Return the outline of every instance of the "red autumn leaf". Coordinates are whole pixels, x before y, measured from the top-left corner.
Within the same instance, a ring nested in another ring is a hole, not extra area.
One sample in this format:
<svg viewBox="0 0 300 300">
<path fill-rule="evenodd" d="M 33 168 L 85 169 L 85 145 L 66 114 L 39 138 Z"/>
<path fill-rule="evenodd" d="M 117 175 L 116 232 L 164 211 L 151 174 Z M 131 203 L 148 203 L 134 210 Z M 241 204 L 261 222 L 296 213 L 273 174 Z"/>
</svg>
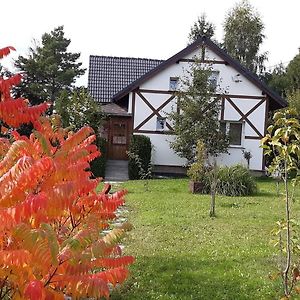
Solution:
<svg viewBox="0 0 300 300">
<path fill-rule="evenodd" d="M 0 49 L 0 58 L 4 58 L 3 57 L 8 55 L 11 51 L 11 50 L 16 51 L 16 49 L 14 47 L 10 46 Z"/>
<path fill-rule="evenodd" d="M 24 296 L 27 298 L 25 299 L 36 300 L 41 300 L 45 298 L 45 292 L 44 287 L 42 282 L 37 280 L 34 280 L 30 282 L 25 289 L 24 294 Z"/>
</svg>

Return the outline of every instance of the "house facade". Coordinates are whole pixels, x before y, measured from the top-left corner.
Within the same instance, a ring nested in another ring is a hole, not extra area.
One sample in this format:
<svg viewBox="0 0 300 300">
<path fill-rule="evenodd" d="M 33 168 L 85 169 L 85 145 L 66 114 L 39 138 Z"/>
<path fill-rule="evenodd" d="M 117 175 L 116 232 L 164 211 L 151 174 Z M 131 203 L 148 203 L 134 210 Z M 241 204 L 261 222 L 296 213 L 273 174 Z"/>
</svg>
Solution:
<svg viewBox="0 0 300 300">
<path fill-rule="evenodd" d="M 209 66 L 212 70 L 212 80 L 217 84 L 216 95 L 219 99 L 221 105 L 220 118 L 223 130 L 230 132 L 231 142 L 229 153 L 220 155 L 219 163 L 223 165 L 230 165 L 238 163 L 246 164 L 243 154 L 244 150 L 250 152 L 252 156 L 250 163 L 250 170 L 263 171 L 264 167 L 263 151 L 260 147 L 260 139 L 265 135 L 268 112 L 287 106 L 286 102 L 272 91 L 253 74 L 248 71 L 210 40 L 202 36 L 195 42 L 165 61 L 151 60 L 132 61 L 146 65 L 136 69 L 132 67 L 124 68 L 124 62 L 131 59 L 121 58 L 110 58 L 115 64 L 117 60 L 123 66 L 121 71 L 114 71 L 115 66 L 109 71 L 123 78 L 122 72 L 130 73 L 131 77 L 125 82 L 119 82 L 115 75 L 104 76 L 102 71 L 96 71 L 93 59 L 97 60 L 97 57 L 91 57 L 89 73 L 89 89 L 93 97 L 102 104 L 104 109 L 110 116 L 106 130 L 103 134 L 107 139 L 108 145 L 109 158 L 116 159 L 126 159 L 126 152 L 128 148 L 130 136 L 134 134 L 141 134 L 149 136 L 153 145 L 152 160 L 156 171 L 172 173 L 180 172 L 186 161 L 178 156 L 170 147 L 170 143 L 174 138 L 172 123 L 167 116 L 171 110 L 178 109 L 174 92 L 178 87 L 179 79 L 187 75 L 187 71 L 196 60 L 205 66 Z M 107 98 L 103 96 L 97 97 L 96 92 L 105 91 L 104 83 L 105 79 L 107 84 L 115 88 Z M 107 58 L 101 57 L 105 61 Z M 114 151 L 119 153 L 114 155 Z"/>
</svg>

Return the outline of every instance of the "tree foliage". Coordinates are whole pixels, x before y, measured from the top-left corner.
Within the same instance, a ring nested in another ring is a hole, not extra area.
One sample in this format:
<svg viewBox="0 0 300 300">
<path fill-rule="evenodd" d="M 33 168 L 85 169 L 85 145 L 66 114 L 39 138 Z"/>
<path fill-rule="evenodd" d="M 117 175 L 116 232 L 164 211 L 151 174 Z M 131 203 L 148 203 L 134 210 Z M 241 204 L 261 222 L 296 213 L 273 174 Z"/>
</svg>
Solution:
<svg viewBox="0 0 300 300">
<path fill-rule="evenodd" d="M 57 99 L 55 104 L 55 108 L 57 112 L 62 118 L 63 126 L 67 127 L 71 126 L 72 128 L 78 130 L 83 127 L 87 125 L 91 127 L 97 132 L 99 128 L 102 123 L 103 115 L 100 105 L 96 103 L 85 88 L 81 87 L 76 89 L 70 94 L 64 90 L 61 94 Z"/>
<path fill-rule="evenodd" d="M 289 63 L 285 68 L 283 64 L 280 64 L 271 72 L 265 74 L 264 78 L 268 85 L 275 91 L 282 96 L 287 97 L 290 105 L 295 108 L 300 117 L 300 100 L 299 96 L 300 84 L 300 53 L 298 53 Z"/>
<path fill-rule="evenodd" d="M 180 157 L 186 158 L 189 164 L 193 162 L 195 157 L 195 151 L 198 140 L 202 140 L 209 155 L 215 156 L 221 153 L 227 152 L 228 144 L 228 139 L 220 129 L 219 115 L 220 109 L 220 99 L 215 96 L 215 84 L 209 79 L 213 71 L 209 68 L 202 67 L 200 63 L 191 64 L 190 70 L 185 77 L 181 79 L 181 88 L 176 94 L 178 110 L 173 110 L 169 115 L 170 120 L 172 121 L 175 135 L 174 141 L 170 143 L 172 148 Z"/>
<path fill-rule="evenodd" d="M 294 109 L 297 115 L 297 118 L 300 122 L 300 89 L 298 89 L 288 93 L 287 97 L 289 105 L 289 107 Z"/>
<path fill-rule="evenodd" d="M 25 72 L 24 79 L 20 86 L 16 89 L 18 95 L 26 98 L 30 100 L 31 104 L 37 104 L 45 101 L 55 101 L 62 90 L 66 90 L 70 91 L 73 88 L 76 78 L 84 74 L 85 69 L 81 68 L 82 63 L 76 62 L 80 56 L 80 53 L 73 53 L 66 51 L 71 41 L 64 36 L 64 30 L 63 26 L 59 26 L 49 33 L 43 34 L 42 38 L 41 45 L 36 45 L 30 48 L 28 57 L 19 56 L 15 63 L 16 68 L 20 71 Z"/>
<path fill-rule="evenodd" d="M 267 83 L 269 87 L 280 95 L 282 96 L 286 96 L 286 92 L 288 88 L 288 82 L 286 76 L 286 69 L 283 64 L 279 64 L 279 65 L 275 67 L 272 71 L 273 72 L 265 72 L 263 76 L 263 80 Z"/>
<path fill-rule="evenodd" d="M 259 54 L 260 47 L 265 37 L 263 33 L 264 25 L 259 15 L 250 4 L 247 0 L 244 0 L 231 9 L 228 13 L 225 19 L 224 26 L 224 47 L 229 54 L 234 58 L 240 61 L 243 66 L 256 73 L 263 71 L 264 67 L 264 62 L 267 58 L 267 53 Z"/>
<path fill-rule="evenodd" d="M 59 116 L 43 117 L 39 116 L 48 108 L 47 102 L 36 106 L 29 106 L 24 98 L 12 99 L 10 89 L 21 80 L 20 74 L 8 79 L 0 78 L 0 119 L 4 121 L 12 135 L 12 138 L 1 138 L 0 159 L 0 299 L 10 298 L 15 299 L 64 299 L 64 294 L 77 298 L 90 297 L 99 298 L 103 297 L 108 298 L 111 287 L 124 281 L 128 273 L 126 266 L 134 261 L 131 256 L 122 256 L 119 241 L 129 228 L 129 224 L 113 225 L 113 221 L 116 217 L 116 209 L 124 203 L 124 190 L 109 195 L 109 186 L 105 186 L 102 192 L 96 193 L 95 189 L 100 179 L 90 179 L 89 163 L 100 154 L 96 146 L 91 143 L 96 139 L 91 127 L 84 127 L 75 133 L 61 128 Z M 34 125 L 34 132 L 28 137 L 22 136 L 12 129 L 29 121 Z M 0 49 L 0 57 L 9 53 L 11 48 Z"/>
<path fill-rule="evenodd" d="M 299 90 L 300 88 L 300 53 L 298 53 L 290 62 L 287 67 L 286 70 L 287 90 L 291 92 L 292 91 Z"/>
<path fill-rule="evenodd" d="M 190 44 L 197 40 L 199 37 L 204 36 L 205 36 L 211 39 L 214 35 L 215 29 L 215 25 L 207 20 L 207 18 L 205 14 L 203 14 L 199 17 L 198 17 L 196 23 L 195 21 L 192 27 L 191 26 L 190 32 L 188 37 L 189 43 Z"/>
</svg>

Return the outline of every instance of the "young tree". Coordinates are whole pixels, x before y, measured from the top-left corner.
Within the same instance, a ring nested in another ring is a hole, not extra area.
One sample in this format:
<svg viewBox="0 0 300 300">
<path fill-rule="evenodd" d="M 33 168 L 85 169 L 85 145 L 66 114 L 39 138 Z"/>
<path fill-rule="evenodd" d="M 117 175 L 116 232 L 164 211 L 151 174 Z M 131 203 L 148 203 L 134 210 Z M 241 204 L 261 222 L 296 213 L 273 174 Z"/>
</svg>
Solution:
<svg viewBox="0 0 300 300">
<path fill-rule="evenodd" d="M 190 32 L 188 38 L 189 39 L 188 44 L 191 44 L 199 38 L 199 37 L 204 36 L 205 36 L 211 39 L 214 35 L 215 29 L 215 25 L 207 20 L 207 18 L 205 14 L 201 14 L 201 15 L 193 25 L 190 30 Z"/>
<path fill-rule="evenodd" d="M 293 218 L 293 211 L 292 206 L 294 194 L 291 190 L 289 186 L 288 180 L 299 173 L 300 147 L 300 123 L 295 117 L 295 111 L 291 110 L 275 113 L 273 118 L 274 124 L 269 126 L 267 135 L 261 141 L 262 146 L 265 150 L 265 154 L 273 157 L 272 162 L 269 168 L 269 172 L 279 174 L 284 183 L 285 194 L 284 195 L 285 205 L 284 220 L 276 222 L 278 226 L 274 231 L 280 240 L 275 244 L 280 246 L 281 264 L 279 273 L 281 276 L 285 298 L 281 299 L 289 299 L 294 290 L 300 293 L 300 287 L 296 285 L 300 278 L 299 251 L 299 242 L 298 233 L 294 230 L 298 227 L 298 223 Z M 296 177 L 291 181 L 294 187 L 299 179 Z"/>
<path fill-rule="evenodd" d="M 186 77 L 182 79 L 182 87 L 177 93 L 177 99 L 178 109 L 173 111 L 168 115 L 173 124 L 175 138 L 170 147 L 180 156 L 187 159 L 189 167 L 195 161 L 197 145 L 200 139 L 203 143 L 203 147 L 208 156 L 208 159 L 213 158 L 211 178 L 211 197 L 210 216 L 215 218 L 215 203 L 216 183 L 217 179 L 216 175 L 217 171 L 216 157 L 221 153 L 227 152 L 229 141 L 225 133 L 221 131 L 219 119 L 220 107 L 220 99 L 214 95 L 216 91 L 216 83 L 212 79 L 212 72 L 211 68 L 202 67 L 200 63 L 191 64 L 191 68 Z"/>
<path fill-rule="evenodd" d="M 59 26 L 49 33 L 43 34 L 42 38 L 41 45 L 37 45 L 30 48 L 28 57 L 19 56 L 15 63 L 16 68 L 26 74 L 20 86 L 16 90 L 17 95 L 24 97 L 30 100 L 31 104 L 37 104 L 45 101 L 55 101 L 62 90 L 66 90 L 69 91 L 73 89 L 76 78 L 77 78 L 85 73 L 85 69 L 81 68 L 82 63 L 76 61 L 80 58 L 80 53 L 73 53 L 66 51 L 71 42 L 71 40 L 64 37 L 63 26 Z"/>
<path fill-rule="evenodd" d="M 219 115 L 220 109 L 220 102 L 218 97 L 214 96 L 216 88 L 215 82 L 211 79 L 212 73 L 211 69 L 202 67 L 200 63 L 191 64 L 191 68 L 187 75 L 181 81 L 181 88 L 177 93 L 177 102 L 179 109 L 173 111 L 168 115 L 173 124 L 175 138 L 171 145 L 172 148 L 179 156 L 187 159 L 189 165 L 194 162 L 196 145 L 198 140 L 202 140 L 209 156 L 216 156 L 221 153 L 227 152 L 229 142 L 227 137 L 220 129 Z"/>
<path fill-rule="evenodd" d="M 259 15 L 250 4 L 247 0 L 242 0 L 242 2 L 238 3 L 233 9 L 229 11 L 225 19 L 224 26 L 224 48 L 232 57 L 240 61 L 242 65 L 243 65 L 254 73 L 261 73 L 264 69 L 264 63 L 267 58 L 267 52 L 259 54 L 260 47 L 265 37 L 263 33 L 264 25 Z"/>
<path fill-rule="evenodd" d="M 130 227 L 125 222 L 122 226 L 112 224 L 116 216 L 116 210 L 123 204 L 125 191 L 108 194 L 109 188 L 107 185 L 100 194 L 95 191 L 100 179 L 91 179 L 89 164 L 99 153 L 96 146 L 91 144 L 95 138 L 91 127 L 84 127 L 75 133 L 69 132 L 60 126 L 60 120 L 57 116 L 41 117 L 48 107 L 48 102 L 31 107 L 24 98 L 12 99 L 11 88 L 21 80 L 20 74 L 6 79 L 0 77 L 0 119 L 12 135 L 10 138 L 1 138 L 0 145 L 0 299 L 26 299 L 30 300 L 45 299 L 64 299 L 64 295 L 72 295 L 72 298 L 79 299 L 92 297 L 98 299 L 104 297 L 108 299 L 111 288 L 125 280 L 128 273 L 126 266 L 134 261 L 131 256 L 122 256 L 119 240 Z M 29 137 L 21 136 L 14 130 L 22 123 L 33 123 L 34 131 Z M 9 53 L 11 48 L 0 49 L 0 57 Z M 108 234 L 104 229 L 112 229 Z"/>
</svg>

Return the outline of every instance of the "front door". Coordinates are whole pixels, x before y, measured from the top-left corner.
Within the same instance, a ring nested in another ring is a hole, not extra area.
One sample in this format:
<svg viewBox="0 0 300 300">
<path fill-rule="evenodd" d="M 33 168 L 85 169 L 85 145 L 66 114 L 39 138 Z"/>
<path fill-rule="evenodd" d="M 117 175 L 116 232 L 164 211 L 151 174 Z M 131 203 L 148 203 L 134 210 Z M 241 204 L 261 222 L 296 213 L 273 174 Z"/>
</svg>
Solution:
<svg viewBox="0 0 300 300">
<path fill-rule="evenodd" d="M 127 152 L 130 140 L 131 126 L 131 118 L 117 117 L 111 117 L 109 123 L 109 130 L 108 153 L 108 159 L 123 160 L 128 160 Z"/>
</svg>

